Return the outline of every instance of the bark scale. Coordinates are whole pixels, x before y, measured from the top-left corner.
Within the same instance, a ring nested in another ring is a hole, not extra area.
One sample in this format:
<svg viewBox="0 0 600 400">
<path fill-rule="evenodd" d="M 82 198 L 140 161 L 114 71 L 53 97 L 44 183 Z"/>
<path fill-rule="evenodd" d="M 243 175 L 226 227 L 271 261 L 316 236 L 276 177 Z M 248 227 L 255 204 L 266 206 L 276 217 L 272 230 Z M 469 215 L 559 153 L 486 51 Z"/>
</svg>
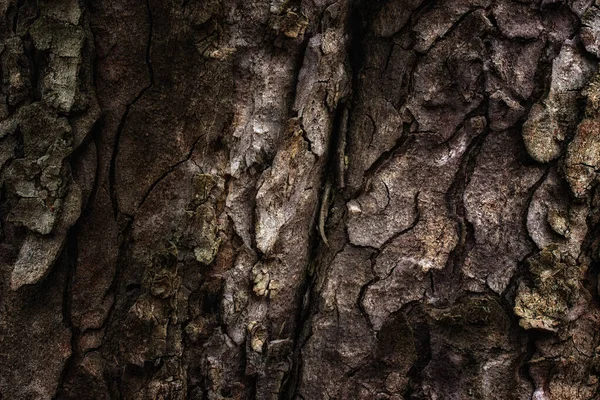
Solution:
<svg viewBox="0 0 600 400">
<path fill-rule="evenodd" d="M 600 358 L 598 283 L 599 202 L 596 187 L 600 165 L 600 7 L 591 1 L 437 0 L 334 1 L 324 0 L 186 0 L 182 2 L 102 0 L 5 1 L 1 6 L 0 35 L 0 398 L 13 399 L 553 399 L 598 399 Z"/>
</svg>

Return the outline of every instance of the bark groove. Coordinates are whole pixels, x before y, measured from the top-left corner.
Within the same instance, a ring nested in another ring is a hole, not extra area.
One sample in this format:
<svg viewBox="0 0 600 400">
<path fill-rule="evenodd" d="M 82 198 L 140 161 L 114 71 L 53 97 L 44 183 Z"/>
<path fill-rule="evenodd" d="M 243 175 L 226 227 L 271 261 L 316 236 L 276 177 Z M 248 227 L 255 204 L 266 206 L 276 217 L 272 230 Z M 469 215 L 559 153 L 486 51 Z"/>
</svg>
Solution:
<svg viewBox="0 0 600 400">
<path fill-rule="evenodd" d="M 600 6 L 589 0 L 336 0 L 187 0 L 182 2 L 101 0 L 8 0 L 0 6 L 0 274 L 0 398 L 21 399 L 509 399 L 597 399 L 600 392 L 600 304 L 598 300 L 600 128 Z"/>
</svg>

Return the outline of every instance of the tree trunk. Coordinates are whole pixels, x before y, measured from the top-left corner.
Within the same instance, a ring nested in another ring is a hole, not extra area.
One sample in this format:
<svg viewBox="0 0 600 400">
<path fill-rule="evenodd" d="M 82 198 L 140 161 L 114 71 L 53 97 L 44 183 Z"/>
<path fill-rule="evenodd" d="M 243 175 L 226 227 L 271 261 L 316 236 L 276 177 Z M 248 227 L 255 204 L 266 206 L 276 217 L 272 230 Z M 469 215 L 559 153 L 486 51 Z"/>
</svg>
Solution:
<svg viewBox="0 0 600 400">
<path fill-rule="evenodd" d="M 595 189 L 600 169 L 600 7 L 590 0 L 424 0 L 221 0 L 145 1 L 7 0 L 1 4 L 0 32 L 0 399 L 511 399 L 564 400 L 600 398 L 600 311 L 597 286 L 599 249 L 600 199 Z"/>
</svg>

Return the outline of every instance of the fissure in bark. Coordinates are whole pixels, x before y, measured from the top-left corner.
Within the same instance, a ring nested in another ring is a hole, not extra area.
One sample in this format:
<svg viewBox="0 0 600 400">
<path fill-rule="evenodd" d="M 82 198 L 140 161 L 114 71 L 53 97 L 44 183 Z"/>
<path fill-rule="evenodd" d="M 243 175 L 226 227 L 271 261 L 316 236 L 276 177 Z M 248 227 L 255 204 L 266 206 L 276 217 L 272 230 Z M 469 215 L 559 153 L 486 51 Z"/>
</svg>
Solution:
<svg viewBox="0 0 600 400">
<path fill-rule="evenodd" d="M 598 300 L 600 127 L 599 106 L 600 9 L 593 1 L 434 0 L 321 1 L 187 0 L 182 2 L 101 0 L 8 0 L 0 6 L 0 284 L 0 399 L 529 399 L 598 399 L 600 309 Z"/>
</svg>

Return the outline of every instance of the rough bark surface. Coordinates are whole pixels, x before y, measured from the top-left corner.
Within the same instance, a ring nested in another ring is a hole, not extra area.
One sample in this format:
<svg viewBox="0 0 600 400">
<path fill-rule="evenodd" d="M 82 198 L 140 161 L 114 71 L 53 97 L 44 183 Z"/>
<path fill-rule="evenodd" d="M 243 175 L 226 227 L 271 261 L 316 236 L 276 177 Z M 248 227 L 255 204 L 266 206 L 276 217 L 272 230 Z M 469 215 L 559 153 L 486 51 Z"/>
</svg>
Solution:
<svg viewBox="0 0 600 400">
<path fill-rule="evenodd" d="M 571 400 L 600 398 L 600 311 L 597 263 L 600 259 L 600 72 L 600 5 L 590 0 L 270 0 L 138 0 L 4 0 L 0 5 L 0 399 L 504 399 Z"/>
</svg>

